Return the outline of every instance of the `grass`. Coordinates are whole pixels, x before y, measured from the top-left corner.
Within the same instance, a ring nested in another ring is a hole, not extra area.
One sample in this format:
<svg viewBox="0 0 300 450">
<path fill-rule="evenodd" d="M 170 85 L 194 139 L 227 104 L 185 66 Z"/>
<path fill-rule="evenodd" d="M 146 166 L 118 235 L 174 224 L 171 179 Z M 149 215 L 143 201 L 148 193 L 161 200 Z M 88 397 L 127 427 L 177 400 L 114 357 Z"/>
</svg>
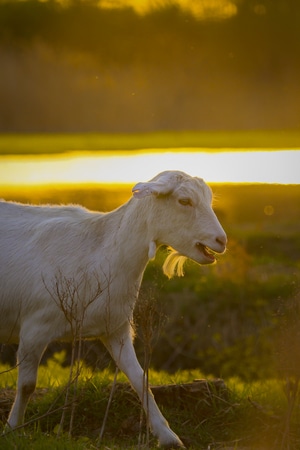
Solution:
<svg viewBox="0 0 300 450">
<path fill-rule="evenodd" d="M 72 401 L 76 401 L 76 411 L 72 436 L 65 432 L 58 437 L 57 432 L 63 405 L 64 385 L 67 381 L 69 368 L 60 367 L 64 354 L 58 354 L 48 362 L 48 367 L 40 367 L 39 372 L 38 391 L 28 406 L 27 417 L 35 420 L 25 428 L 25 435 L 20 433 L 8 433 L 0 438 L 0 448 L 11 449 L 39 448 L 76 449 L 138 449 L 140 406 L 136 396 L 129 387 L 124 376 L 119 373 L 118 384 L 113 397 L 103 438 L 99 444 L 99 431 L 105 412 L 114 376 L 113 372 L 108 370 L 92 373 L 91 369 L 83 368 L 80 377 L 79 389 Z M 182 403 L 173 399 L 169 402 L 161 402 L 160 407 L 174 429 L 190 449 L 214 449 L 273 450 L 298 449 L 300 444 L 299 419 L 299 411 L 295 410 L 290 420 L 288 435 L 286 431 L 286 421 L 288 405 L 281 380 L 273 380 L 245 383 L 235 377 L 227 381 L 228 395 L 220 398 L 216 394 L 205 400 L 196 395 Z M 186 383 L 203 377 L 202 372 L 196 371 L 179 371 L 172 375 L 162 372 L 150 371 L 150 380 L 152 384 Z M 11 378 L 7 371 L 1 378 L 1 400 Z M 141 446 L 141 448 L 156 448 L 156 441 L 151 437 L 149 446 Z M 0 370 L 7 369 L 3 365 Z"/>
<path fill-rule="evenodd" d="M 254 131 L 215 131 L 211 132 L 201 131 L 158 132 L 150 133 L 120 134 L 98 134 L 94 133 L 78 134 L 0 134 L 0 155 L 52 154 L 61 153 L 69 151 L 126 150 L 126 151 L 144 149 L 165 149 L 200 148 L 215 149 L 219 151 L 223 149 L 285 149 L 298 149 L 300 145 L 300 131 L 294 130 L 270 131 L 262 130 Z"/>
</svg>

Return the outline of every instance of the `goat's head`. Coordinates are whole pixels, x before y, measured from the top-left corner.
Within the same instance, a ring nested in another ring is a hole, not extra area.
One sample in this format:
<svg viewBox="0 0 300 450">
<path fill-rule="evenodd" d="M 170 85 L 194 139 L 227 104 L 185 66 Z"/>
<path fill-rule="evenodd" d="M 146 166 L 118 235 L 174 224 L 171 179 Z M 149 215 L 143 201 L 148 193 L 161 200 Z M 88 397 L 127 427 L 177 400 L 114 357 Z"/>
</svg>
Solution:
<svg viewBox="0 0 300 450">
<path fill-rule="evenodd" d="M 201 264 L 209 264 L 215 262 L 215 253 L 225 253 L 227 237 L 212 208 L 212 191 L 201 178 L 193 177 L 179 171 L 169 171 L 161 173 L 148 182 L 136 184 L 132 190 L 134 197 L 141 199 L 148 198 L 152 205 L 153 242 L 170 246 L 176 251 L 170 254 L 164 265 L 165 274 L 171 277 L 176 268 L 178 274 L 182 275 L 183 260 L 187 257 Z"/>
</svg>

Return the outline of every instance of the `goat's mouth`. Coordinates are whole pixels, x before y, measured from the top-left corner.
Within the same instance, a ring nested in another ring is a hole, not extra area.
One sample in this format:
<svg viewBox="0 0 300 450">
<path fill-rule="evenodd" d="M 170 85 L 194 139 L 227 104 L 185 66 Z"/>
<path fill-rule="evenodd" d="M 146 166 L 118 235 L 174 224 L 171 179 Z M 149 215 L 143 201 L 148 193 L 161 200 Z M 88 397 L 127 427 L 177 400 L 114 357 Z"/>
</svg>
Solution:
<svg viewBox="0 0 300 450">
<path fill-rule="evenodd" d="M 203 244 L 199 242 L 197 242 L 196 245 L 196 247 L 201 254 L 206 258 L 208 262 L 212 263 L 215 262 L 216 259 L 215 254 L 212 250 Z"/>
</svg>

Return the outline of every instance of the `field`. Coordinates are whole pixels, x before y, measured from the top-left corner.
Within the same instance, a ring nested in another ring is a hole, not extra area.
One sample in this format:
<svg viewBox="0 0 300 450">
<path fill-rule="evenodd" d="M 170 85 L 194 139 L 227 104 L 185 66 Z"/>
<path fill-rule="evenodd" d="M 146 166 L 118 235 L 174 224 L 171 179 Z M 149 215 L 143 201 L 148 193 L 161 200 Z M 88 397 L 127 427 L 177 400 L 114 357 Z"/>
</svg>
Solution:
<svg viewBox="0 0 300 450">
<path fill-rule="evenodd" d="M 69 386 L 69 368 L 61 368 L 62 354 L 56 354 L 39 373 L 39 388 L 29 405 L 27 417 L 33 421 L 26 426 L 25 433 L 8 433 L 0 437 L 0 448 L 11 449 L 88 449 L 157 449 L 155 438 L 150 437 L 148 441 L 145 426 L 145 418 L 140 425 L 141 412 L 139 403 L 133 391 L 129 388 L 125 378 L 120 374 L 118 378 L 118 385 L 114 385 L 113 372 L 105 371 L 93 373 L 82 366 L 80 373 L 80 382 L 66 396 L 66 386 Z M 187 447 L 193 450 L 199 449 L 230 450 L 258 450 L 299 449 L 300 439 L 297 425 L 300 419 L 298 410 L 294 411 L 292 400 L 287 402 L 284 383 L 277 380 L 246 383 L 235 377 L 226 381 L 226 391 L 222 393 L 211 390 L 208 396 L 193 394 L 183 398 L 170 396 L 157 401 L 172 427 L 180 436 Z M 172 375 L 161 372 L 151 371 L 150 382 L 155 385 L 174 383 L 179 386 L 196 378 L 203 377 L 200 371 L 181 371 Z M 13 390 L 6 388 L 1 395 L 1 410 L 5 411 L 12 402 Z M 103 434 L 100 440 L 101 429 L 113 385 L 114 392 Z M 9 386 L 14 383 L 14 373 L 2 374 Z M 290 416 L 293 411 L 292 420 Z"/>
<path fill-rule="evenodd" d="M 282 130 L 264 131 L 260 130 L 252 131 L 223 131 L 213 132 L 199 131 L 159 132 L 146 133 L 102 134 L 93 133 L 63 134 L 0 134 L 0 155 L 15 154 L 20 155 L 44 153 L 48 154 L 61 153 L 68 151 L 85 151 L 116 150 L 128 151 L 142 149 L 179 149 L 186 148 L 190 150 L 194 148 L 207 148 L 211 150 L 233 149 L 292 149 L 299 148 L 300 134 L 298 130 Z"/>
<path fill-rule="evenodd" d="M 161 264 L 166 250 L 162 249 L 146 271 L 136 316 L 137 328 L 136 348 L 140 361 L 144 361 L 145 345 L 143 338 L 143 303 L 150 300 L 155 306 L 151 325 L 153 332 L 150 379 L 151 383 L 159 384 L 191 382 L 196 378 L 223 378 L 229 390 L 225 400 L 214 395 L 208 400 L 185 404 L 163 403 L 162 408 L 175 430 L 194 449 L 242 449 L 269 450 L 298 449 L 300 444 L 298 389 L 300 371 L 299 358 L 299 267 L 300 240 L 299 229 L 300 207 L 300 186 L 215 184 L 211 186 L 215 194 L 215 210 L 229 237 L 228 251 L 214 267 L 200 267 L 190 262 L 186 264 L 185 277 L 168 280 L 162 275 Z M 76 409 L 71 439 L 68 434 L 70 407 L 65 420 L 66 430 L 57 438 L 65 392 L 61 386 L 68 381 L 69 368 L 64 367 L 70 360 L 71 347 L 60 344 L 52 345 L 43 362 L 50 370 L 41 368 L 39 382 L 40 391 L 30 406 L 27 417 L 37 421 L 27 427 L 27 437 L 22 438 L 9 434 L 1 438 L 6 448 L 64 448 L 137 448 L 138 436 L 136 425 L 140 412 L 136 397 L 122 384 L 116 389 L 101 445 L 97 441 L 113 379 L 114 366 L 98 341 L 84 345 L 84 368 L 80 372 L 79 384 L 74 394 Z M 1 189 L 1 196 L 9 200 L 38 203 L 80 203 L 94 210 L 110 211 L 130 197 L 130 187 L 88 186 Z M 15 387 L 15 373 L 10 371 L 0 377 L 2 390 L 0 404 L 1 420 L 5 420 Z M 11 350 L 3 346 L 1 354 L 3 362 L 13 362 Z M 134 427 L 124 423 L 127 416 L 133 420 Z M 148 449 L 156 444 L 151 438 Z M 48 415 L 49 409 L 57 411 Z M 3 371 L 9 367 L 4 364 Z"/>
<path fill-rule="evenodd" d="M 131 195 L 130 185 L 70 185 L 72 171 L 68 162 L 61 178 L 66 185 L 32 186 L 3 186 L 26 175 L 29 159 L 40 159 L 49 174 L 53 157 L 62 161 L 66 153 L 101 152 L 135 156 L 141 153 L 178 152 L 235 152 L 230 168 L 240 175 L 245 168 L 254 178 L 261 168 L 271 176 L 279 151 L 300 149 L 300 57 L 299 8 L 294 0 L 260 1 L 220 0 L 216 1 L 162 0 L 157 1 L 12 0 L 0 2 L 0 199 L 36 203 L 77 203 L 94 210 L 110 211 L 125 202 Z M 277 171 L 295 175 L 296 185 L 240 184 L 213 184 L 215 211 L 228 235 L 228 250 L 213 267 L 201 267 L 190 261 L 185 262 L 185 277 L 168 280 L 162 273 L 162 265 L 168 250 L 162 247 L 147 267 L 134 317 L 137 355 L 149 378 L 159 406 L 174 430 L 190 450 L 300 450 L 300 182 L 298 165 L 285 162 Z M 0 450 L 84 450 L 155 449 L 158 445 L 149 432 L 137 398 L 122 373 L 117 373 L 115 365 L 99 340 L 80 342 L 52 343 L 46 351 L 40 365 L 37 389 L 28 406 L 25 426 L 12 432 L 5 425 L 16 391 L 17 372 L 14 346 L 0 343 Z M 257 165 L 237 164 L 237 151 L 268 150 L 268 157 L 277 154 L 270 164 L 260 159 Z M 229 166 L 218 162 L 210 165 L 219 181 Z M 45 177 L 41 165 L 29 170 L 28 184 L 36 182 L 35 174 Z M 92 169 L 84 169 L 79 160 L 78 174 L 92 180 Z M 139 175 L 145 162 L 130 166 Z M 115 160 L 107 173 L 117 173 Z M 149 4 L 149 10 L 142 12 L 143 4 Z M 127 8 L 111 8 L 125 3 Z M 22 161 L 19 173 L 17 160 Z M 51 172 L 58 175 L 57 167 Z"/>
</svg>

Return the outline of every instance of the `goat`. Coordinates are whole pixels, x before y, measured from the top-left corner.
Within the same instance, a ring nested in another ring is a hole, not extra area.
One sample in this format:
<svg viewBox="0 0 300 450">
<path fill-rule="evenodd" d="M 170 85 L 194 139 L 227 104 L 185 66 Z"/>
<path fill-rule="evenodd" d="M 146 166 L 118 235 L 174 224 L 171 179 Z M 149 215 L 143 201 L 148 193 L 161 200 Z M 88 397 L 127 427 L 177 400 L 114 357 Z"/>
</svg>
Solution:
<svg viewBox="0 0 300 450">
<path fill-rule="evenodd" d="M 180 439 L 171 429 L 157 406 L 150 389 L 146 387 L 142 369 L 134 352 L 132 325 L 133 310 L 145 268 L 149 260 L 154 258 L 158 247 L 162 245 L 170 246 L 171 251 L 162 268 L 169 278 L 175 273 L 182 274 L 182 263 L 188 257 L 200 264 L 210 264 L 216 260 L 215 253 L 223 253 L 226 248 L 226 235 L 211 207 L 212 191 L 203 180 L 178 171 L 167 171 L 159 174 L 148 182 L 136 184 L 132 189 L 133 195 L 128 202 L 109 213 L 92 212 L 78 206 L 34 206 L 2 201 L 0 208 L 0 342 L 17 342 L 18 380 L 16 396 L 8 420 L 8 426 L 13 429 L 24 423 L 24 415 L 28 401 L 36 386 L 37 372 L 41 357 L 48 344 L 53 340 L 71 339 L 72 320 L 67 318 L 65 311 L 76 296 L 76 319 L 81 318 L 81 334 L 83 338 L 99 337 L 109 351 L 118 366 L 126 375 L 137 393 L 148 416 L 150 428 L 162 447 L 184 447 Z M 58 302 L 55 294 L 63 296 L 64 308 Z"/>
</svg>

